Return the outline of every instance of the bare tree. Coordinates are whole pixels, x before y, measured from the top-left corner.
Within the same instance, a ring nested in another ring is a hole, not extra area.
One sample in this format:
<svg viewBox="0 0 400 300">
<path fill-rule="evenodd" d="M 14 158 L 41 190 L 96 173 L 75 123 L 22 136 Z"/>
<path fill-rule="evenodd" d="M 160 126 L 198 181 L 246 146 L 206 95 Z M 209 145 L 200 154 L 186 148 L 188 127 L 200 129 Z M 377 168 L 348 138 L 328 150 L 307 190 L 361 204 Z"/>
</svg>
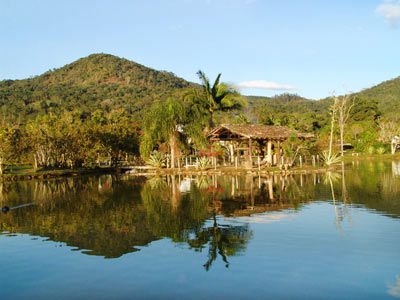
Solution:
<svg viewBox="0 0 400 300">
<path fill-rule="evenodd" d="M 395 136 L 400 134 L 400 128 L 399 124 L 393 121 L 389 120 L 384 120 L 379 123 L 379 140 L 384 143 L 391 143 L 392 140 Z"/>
<path fill-rule="evenodd" d="M 334 97 L 334 106 L 336 106 L 336 110 L 338 115 L 337 121 L 338 119 L 338 124 L 340 132 L 341 156 L 345 155 L 344 154 L 344 146 L 343 148 L 344 142 L 344 130 L 348 120 L 350 116 L 350 113 L 355 104 L 355 102 L 353 98 L 350 94 L 348 94 L 341 97 Z"/>
<path fill-rule="evenodd" d="M 338 105 L 337 104 L 337 99 L 338 98 L 334 97 L 334 102 L 330 108 L 331 112 L 331 128 L 330 135 L 329 152 L 329 157 L 333 156 L 332 155 L 332 151 L 333 137 L 335 118 L 336 120 L 337 109 Z"/>
</svg>

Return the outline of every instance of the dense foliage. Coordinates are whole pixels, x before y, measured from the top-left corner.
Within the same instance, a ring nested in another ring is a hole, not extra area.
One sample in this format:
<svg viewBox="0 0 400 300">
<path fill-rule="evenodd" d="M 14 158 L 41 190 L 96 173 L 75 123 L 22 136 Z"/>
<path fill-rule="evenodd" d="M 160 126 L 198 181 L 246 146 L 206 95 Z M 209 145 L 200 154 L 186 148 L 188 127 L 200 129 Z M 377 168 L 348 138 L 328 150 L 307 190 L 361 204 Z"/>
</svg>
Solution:
<svg viewBox="0 0 400 300">
<path fill-rule="evenodd" d="M 186 88 L 196 86 L 168 72 L 154 70 L 128 60 L 105 54 L 94 54 L 80 59 L 59 69 L 50 70 L 42 75 L 22 80 L 6 80 L 0 82 L 0 118 L 3 124 L 11 122 L 16 123 L 23 123 L 29 119 L 35 119 L 37 115 L 60 114 L 65 110 L 70 111 L 78 111 L 85 116 L 99 109 L 106 112 L 122 108 L 134 116 L 140 118 L 140 112 L 155 100 L 169 96 L 177 89 Z"/>
<path fill-rule="evenodd" d="M 25 125 L 16 125 L 12 127 L 3 127 L 0 131 L 0 173 L 3 173 L 2 166 L 15 163 L 25 163 L 32 164 L 36 169 L 94 167 L 100 165 L 101 160 L 106 160 L 113 165 L 131 155 L 138 155 L 139 151 L 138 147 L 140 134 L 137 123 L 133 123 L 122 113 L 115 113 L 100 117 L 96 112 L 90 115 L 90 120 L 83 120 L 77 116 L 66 112 L 59 117 L 43 116 L 29 122 Z"/>
<path fill-rule="evenodd" d="M 163 147 L 174 156 L 191 145 L 198 149 L 204 145 L 204 133 L 217 123 L 256 124 L 288 126 L 302 132 L 312 132 L 318 136 L 316 152 L 327 148 L 330 132 L 330 109 L 333 99 L 311 100 L 292 94 L 284 94 L 273 97 L 244 97 L 220 80 L 220 75 L 211 83 L 203 72 L 197 72 L 202 85 L 190 83 L 168 72 L 154 70 L 130 61 L 106 54 L 94 54 L 58 69 L 50 70 L 42 75 L 22 80 L 5 80 L 0 82 L 0 119 L 2 126 L 0 133 L 0 165 L 26 162 L 38 167 L 67 167 L 94 166 L 104 156 L 114 163 L 124 156 L 139 154 L 139 143 L 143 157 L 148 157 L 152 151 Z M 357 152 L 389 152 L 388 144 L 394 135 L 400 135 L 399 117 L 400 105 L 400 77 L 350 96 L 355 103 L 344 129 L 344 141 L 353 145 Z M 340 131 L 335 127 L 335 138 Z M 336 137 L 334 144 L 339 144 Z"/>
</svg>

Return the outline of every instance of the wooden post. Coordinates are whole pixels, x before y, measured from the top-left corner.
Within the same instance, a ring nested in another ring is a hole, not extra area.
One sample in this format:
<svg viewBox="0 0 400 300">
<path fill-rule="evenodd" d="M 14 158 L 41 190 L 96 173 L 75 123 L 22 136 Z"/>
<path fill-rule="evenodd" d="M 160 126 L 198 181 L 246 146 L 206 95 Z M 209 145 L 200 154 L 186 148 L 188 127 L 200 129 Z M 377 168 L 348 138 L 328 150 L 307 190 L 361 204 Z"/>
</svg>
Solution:
<svg viewBox="0 0 400 300">
<path fill-rule="evenodd" d="M 214 165 L 215 171 L 217 168 L 217 159 L 218 158 L 214 157 Z"/>
<path fill-rule="evenodd" d="M 260 156 L 258 156 L 258 168 L 260 171 L 260 165 L 261 167 L 260 162 Z"/>
<path fill-rule="evenodd" d="M 318 153 L 317 155 L 317 163 L 319 166 L 320 162 L 320 158 Z"/>
<path fill-rule="evenodd" d="M 238 166 L 238 156 L 236 156 L 235 159 L 235 167 L 237 170 Z"/>
<path fill-rule="evenodd" d="M 312 163 L 315 168 L 316 163 L 316 159 L 314 154 L 312 157 Z"/>
<path fill-rule="evenodd" d="M 267 147 L 267 163 L 271 165 L 273 164 L 272 151 L 272 141 L 270 140 L 268 140 Z"/>
<path fill-rule="evenodd" d="M 302 156 L 300 154 L 299 159 L 300 168 L 302 168 L 302 164 L 303 164 L 302 160 Z"/>
<path fill-rule="evenodd" d="M 185 166 L 189 165 L 188 164 L 188 159 L 189 158 L 185 157 Z"/>
<path fill-rule="evenodd" d="M 252 141 L 250 137 L 249 139 L 248 143 L 249 141 L 248 154 L 248 167 L 252 168 L 253 167 L 252 156 Z"/>
<path fill-rule="evenodd" d="M 276 156 L 277 160 L 277 164 L 280 163 L 281 159 L 281 155 L 280 151 L 281 153 L 280 142 L 278 139 L 277 148 L 277 154 L 276 152 L 277 158 Z"/>
</svg>

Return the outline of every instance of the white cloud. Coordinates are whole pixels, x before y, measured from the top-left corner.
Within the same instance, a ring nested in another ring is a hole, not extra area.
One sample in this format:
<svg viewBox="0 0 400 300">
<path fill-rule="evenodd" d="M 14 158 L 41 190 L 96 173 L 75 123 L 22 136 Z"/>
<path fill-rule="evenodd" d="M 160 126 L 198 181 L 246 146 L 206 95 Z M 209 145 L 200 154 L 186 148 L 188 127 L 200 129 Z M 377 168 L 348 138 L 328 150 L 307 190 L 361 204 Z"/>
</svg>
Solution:
<svg viewBox="0 0 400 300">
<path fill-rule="evenodd" d="M 296 215 L 292 213 L 288 213 L 279 212 L 275 213 L 257 214 L 255 214 L 251 215 L 253 216 L 238 217 L 234 219 L 234 221 L 244 223 L 252 223 L 263 224 L 282 221 L 282 220 L 294 218 Z"/>
<path fill-rule="evenodd" d="M 384 1 L 386 2 L 380 5 L 376 8 L 376 13 L 384 18 L 386 22 L 390 24 L 394 27 L 398 27 L 397 26 L 400 22 L 400 1 L 392 2 L 394 1 Z"/>
<path fill-rule="evenodd" d="M 278 84 L 274 82 L 271 82 L 263 80 L 253 80 L 255 81 L 251 81 L 241 82 L 234 85 L 234 86 L 238 88 L 246 88 L 244 89 L 251 88 L 259 89 L 272 90 L 294 90 L 296 89 L 292 86 L 288 85 L 284 85 Z"/>
</svg>

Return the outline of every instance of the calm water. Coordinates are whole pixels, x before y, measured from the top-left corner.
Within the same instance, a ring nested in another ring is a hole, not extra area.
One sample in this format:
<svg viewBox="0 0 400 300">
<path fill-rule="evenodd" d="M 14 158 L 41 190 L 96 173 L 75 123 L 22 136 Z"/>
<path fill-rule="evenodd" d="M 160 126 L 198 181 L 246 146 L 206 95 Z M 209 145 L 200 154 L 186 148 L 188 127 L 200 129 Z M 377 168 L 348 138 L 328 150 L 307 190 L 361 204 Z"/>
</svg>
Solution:
<svg viewBox="0 0 400 300">
<path fill-rule="evenodd" d="M 365 162 L 346 165 L 346 170 L 328 174 L 280 177 L 226 176 L 141 178 L 106 176 L 0 184 L 0 205 L 14 207 L 25 204 L 32 204 L 13 209 L 7 214 L 0 213 L 0 299 L 128 299 L 258 299 L 262 298 L 281 299 L 291 298 L 314 299 L 400 299 L 400 162 Z"/>
</svg>

